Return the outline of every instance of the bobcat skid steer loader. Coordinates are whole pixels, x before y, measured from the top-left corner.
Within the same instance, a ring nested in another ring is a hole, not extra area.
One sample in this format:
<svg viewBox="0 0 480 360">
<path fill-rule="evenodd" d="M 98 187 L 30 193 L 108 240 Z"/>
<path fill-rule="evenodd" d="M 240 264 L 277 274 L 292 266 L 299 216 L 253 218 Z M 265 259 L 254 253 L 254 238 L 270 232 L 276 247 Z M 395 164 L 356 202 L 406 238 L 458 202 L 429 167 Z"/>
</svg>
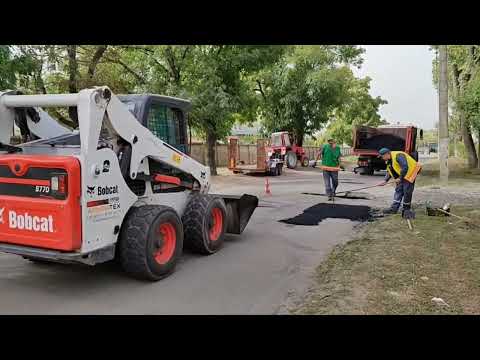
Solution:
<svg viewBox="0 0 480 360">
<path fill-rule="evenodd" d="M 0 93 L 0 251 L 19 255 L 32 261 L 95 264 L 115 259 L 119 261 L 125 271 L 136 278 L 156 281 L 170 274 L 182 253 L 184 245 L 194 251 L 209 255 L 221 249 L 225 233 L 241 234 L 258 204 L 258 198 L 252 195 L 230 196 L 209 194 L 211 170 L 188 156 L 186 117 L 190 102 L 176 98 L 154 95 L 138 95 L 116 96 L 106 87 L 96 87 L 73 94 L 45 95 L 20 95 L 14 91 Z M 41 108 L 66 106 L 78 116 L 79 130 L 72 130 L 61 125 Z M 23 143 L 15 145 L 10 142 L 15 123 L 21 130 Z"/>
</svg>

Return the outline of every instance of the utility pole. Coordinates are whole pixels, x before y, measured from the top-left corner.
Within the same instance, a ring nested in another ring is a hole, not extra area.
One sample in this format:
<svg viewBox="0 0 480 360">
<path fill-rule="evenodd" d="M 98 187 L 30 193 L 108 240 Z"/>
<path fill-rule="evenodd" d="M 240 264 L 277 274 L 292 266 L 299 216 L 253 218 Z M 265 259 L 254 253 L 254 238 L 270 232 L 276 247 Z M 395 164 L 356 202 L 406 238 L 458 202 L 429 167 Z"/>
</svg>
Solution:
<svg viewBox="0 0 480 360">
<path fill-rule="evenodd" d="M 447 45 L 440 45 L 439 48 L 439 150 L 440 172 L 440 183 L 448 183 L 449 172 L 448 165 L 449 142 L 448 123 L 448 84 L 447 61 Z"/>
</svg>

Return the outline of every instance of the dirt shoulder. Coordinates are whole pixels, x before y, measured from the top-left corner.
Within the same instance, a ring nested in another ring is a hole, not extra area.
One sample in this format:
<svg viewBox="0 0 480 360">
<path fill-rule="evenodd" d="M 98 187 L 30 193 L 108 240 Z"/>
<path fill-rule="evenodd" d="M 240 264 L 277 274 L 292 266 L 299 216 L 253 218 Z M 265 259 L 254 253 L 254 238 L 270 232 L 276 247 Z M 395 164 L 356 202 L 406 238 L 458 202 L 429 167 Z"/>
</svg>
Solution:
<svg viewBox="0 0 480 360">
<path fill-rule="evenodd" d="M 351 242 L 336 247 L 318 267 L 314 275 L 314 284 L 302 300 L 289 310 L 293 314 L 480 314 L 480 176 L 474 173 L 462 173 L 461 169 L 452 172 L 452 180 L 448 186 L 440 186 L 437 180 L 433 162 L 418 182 L 414 197 L 416 212 L 414 231 L 410 231 L 407 225 L 400 215 L 390 216 L 361 226 Z M 438 207 L 445 202 L 452 204 L 452 213 L 471 219 L 476 223 L 476 227 L 454 217 L 434 217 L 425 215 L 425 204 L 428 200 Z M 388 197 L 383 198 L 378 201 L 388 201 Z"/>
<path fill-rule="evenodd" d="M 431 217 L 417 213 L 414 232 L 410 231 L 399 215 L 391 216 L 366 226 L 361 236 L 345 245 L 338 246 L 318 268 L 315 275 L 315 284 L 300 306 L 290 310 L 295 314 L 480 314 L 480 234 L 479 229 L 451 217 Z M 478 207 L 466 207 L 454 209 L 461 216 L 467 216 L 480 224 L 480 211 Z M 449 305 L 437 305 L 431 298 L 441 298 Z"/>
</svg>

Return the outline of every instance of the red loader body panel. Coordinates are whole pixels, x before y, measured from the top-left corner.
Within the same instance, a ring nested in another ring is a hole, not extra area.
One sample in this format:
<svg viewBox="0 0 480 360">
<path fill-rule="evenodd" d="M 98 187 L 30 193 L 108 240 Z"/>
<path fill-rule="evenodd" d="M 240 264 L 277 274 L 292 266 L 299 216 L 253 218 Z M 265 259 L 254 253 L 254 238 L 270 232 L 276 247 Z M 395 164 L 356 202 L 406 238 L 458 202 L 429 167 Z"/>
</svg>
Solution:
<svg viewBox="0 0 480 360">
<path fill-rule="evenodd" d="M 8 154 L 0 156 L 0 242 L 70 252 L 80 249 L 82 240 L 80 193 L 80 185 L 81 179 L 80 164 L 77 158 L 65 156 L 25 155 Z"/>
</svg>

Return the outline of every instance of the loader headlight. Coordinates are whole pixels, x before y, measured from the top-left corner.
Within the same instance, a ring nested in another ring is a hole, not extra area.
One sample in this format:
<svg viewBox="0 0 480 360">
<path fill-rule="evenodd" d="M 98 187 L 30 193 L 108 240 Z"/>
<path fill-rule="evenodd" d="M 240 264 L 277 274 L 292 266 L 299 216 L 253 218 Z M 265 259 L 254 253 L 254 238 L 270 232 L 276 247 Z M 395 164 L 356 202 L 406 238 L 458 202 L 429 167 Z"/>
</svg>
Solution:
<svg viewBox="0 0 480 360">
<path fill-rule="evenodd" d="M 59 184 L 58 177 L 52 177 L 51 180 L 51 190 L 54 191 L 58 191 L 58 186 Z"/>
<path fill-rule="evenodd" d="M 57 175 L 51 177 L 51 192 L 54 194 L 61 195 L 65 195 L 66 193 L 66 175 Z"/>
</svg>

